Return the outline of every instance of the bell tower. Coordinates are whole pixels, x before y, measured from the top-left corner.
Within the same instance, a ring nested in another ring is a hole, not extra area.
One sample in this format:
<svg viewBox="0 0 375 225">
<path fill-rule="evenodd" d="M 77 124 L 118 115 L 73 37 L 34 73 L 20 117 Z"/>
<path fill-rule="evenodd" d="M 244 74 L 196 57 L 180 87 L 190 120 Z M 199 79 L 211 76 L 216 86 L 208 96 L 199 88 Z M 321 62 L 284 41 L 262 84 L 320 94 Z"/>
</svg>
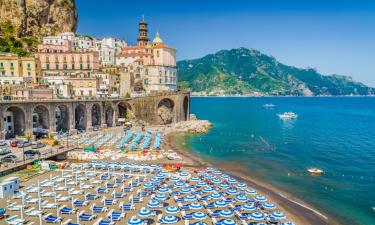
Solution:
<svg viewBox="0 0 375 225">
<path fill-rule="evenodd" d="M 146 21 L 144 20 L 144 16 L 142 16 L 142 21 L 139 22 L 139 32 L 137 42 L 138 40 L 138 46 L 147 46 L 149 42 L 149 39 L 147 35 L 148 31 L 148 25 Z"/>
</svg>

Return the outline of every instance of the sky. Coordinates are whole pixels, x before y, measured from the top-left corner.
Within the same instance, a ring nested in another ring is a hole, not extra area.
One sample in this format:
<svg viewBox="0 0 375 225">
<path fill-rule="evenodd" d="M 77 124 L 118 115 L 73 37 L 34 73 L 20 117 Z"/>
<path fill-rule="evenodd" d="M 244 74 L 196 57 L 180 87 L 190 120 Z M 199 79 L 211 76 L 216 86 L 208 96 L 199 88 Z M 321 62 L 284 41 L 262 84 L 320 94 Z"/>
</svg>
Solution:
<svg viewBox="0 0 375 225">
<path fill-rule="evenodd" d="M 105 37 L 117 37 L 125 39 L 128 44 L 135 44 L 137 36 L 137 25 L 143 14 L 149 25 L 149 35 L 152 40 L 158 30 L 165 43 L 177 49 L 177 60 L 199 58 L 205 55 L 224 49 L 230 49 L 240 47 L 252 48 L 273 56 L 282 63 L 302 68 L 315 68 L 319 72 L 326 75 L 337 74 L 352 76 L 354 80 L 375 87 L 375 0 L 283 0 L 135 0 L 131 1 L 125 0 L 75 0 L 78 8 L 79 20 L 77 32 L 81 34 L 87 34 L 98 38 Z"/>
</svg>

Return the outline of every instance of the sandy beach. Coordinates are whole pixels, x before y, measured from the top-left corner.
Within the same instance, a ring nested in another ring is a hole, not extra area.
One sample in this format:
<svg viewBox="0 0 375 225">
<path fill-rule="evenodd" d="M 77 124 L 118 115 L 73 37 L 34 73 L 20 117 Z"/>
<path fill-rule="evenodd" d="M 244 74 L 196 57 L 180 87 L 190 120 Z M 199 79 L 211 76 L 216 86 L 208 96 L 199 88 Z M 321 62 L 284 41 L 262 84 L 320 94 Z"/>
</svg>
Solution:
<svg viewBox="0 0 375 225">
<path fill-rule="evenodd" d="M 260 180 L 255 180 L 238 167 L 234 167 L 233 165 L 220 163 L 220 164 L 213 162 L 204 161 L 200 158 L 189 151 L 184 143 L 184 136 L 187 133 L 179 132 L 169 132 L 165 138 L 165 149 L 171 149 L 183 156 L 183 165 L 186 167 L 190 167 L 199 169 L 211 166 L 226 172 L 240 181 L 246 183 L 251 187 L 270 198 L 272 202 L 274 202 L 284 211 L 288 213 L 288 218 L 292 220 L 297 224 L 309 224 L 313 225 L 320 224 L 338 224 L 336 221 L 299 199 L 297 199 L 289 194 L 282 191 Z"/>
</svg>

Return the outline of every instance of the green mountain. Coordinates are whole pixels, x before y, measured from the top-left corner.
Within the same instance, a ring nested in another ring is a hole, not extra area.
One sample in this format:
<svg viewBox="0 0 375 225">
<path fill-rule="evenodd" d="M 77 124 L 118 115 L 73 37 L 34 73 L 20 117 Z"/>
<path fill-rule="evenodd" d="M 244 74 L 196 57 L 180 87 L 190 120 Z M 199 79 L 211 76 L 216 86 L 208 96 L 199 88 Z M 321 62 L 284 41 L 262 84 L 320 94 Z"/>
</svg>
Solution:
<svg viewBox="0 0 375 225">
<path fill-rule="evenodd" d="M 178 71 L 179 87 L 184 88 L 191 88 L 193 92 L 199 92 L 212 95 L 227 94 L 282 95 L 314 96 L 315 95 L 371 95 L 375 94 L 375 89 L 354 81 L 348 76 L 335 75 L 327 76 L 320 74 L 315 69 L 303 69 L 285 65 L 279 62 L 274 58 L 252 49 L 242 48 L 228 50 L 223 50 L 214 54 L 210 54 L 198 59 L 190 60 L 182 60 L 177 63 Z"/>
</svg>

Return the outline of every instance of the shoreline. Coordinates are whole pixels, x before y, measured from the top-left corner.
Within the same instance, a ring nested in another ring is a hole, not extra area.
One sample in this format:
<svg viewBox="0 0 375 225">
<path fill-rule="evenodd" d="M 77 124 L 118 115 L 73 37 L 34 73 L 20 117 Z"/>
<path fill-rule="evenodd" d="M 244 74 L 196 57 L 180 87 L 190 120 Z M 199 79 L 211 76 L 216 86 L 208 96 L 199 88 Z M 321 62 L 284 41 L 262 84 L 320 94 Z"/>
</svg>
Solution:
<svg viewBox="0 0 375 225">
<path fill-rule="evenodd" d="M 296 224 L 310 224 L 314 225 L 319 224 L 340 224 L 332 218 L 322 213 L 308 204 L 286 192 L 279 190 L 263 181 L 256 180 L 247 173 L 224 164 L 218 165 L 214 162 L 207 161 L 193 154 L 189 151 L 188 147 L 181 143 L 184 140 L 186 133 L 182 132 L 170 132 L 165 135 L 165 149 L 171 149 L 179 154 L 183 157 L 183 166 L 200 169 L 211 166 L 224 171 L 236 179 L 248 184 L 257 191 L 267 196 L 270 200 L 278 205 L 281 210 L 286 212 L 289 219 L 293 220 Z"/>
</svg>

